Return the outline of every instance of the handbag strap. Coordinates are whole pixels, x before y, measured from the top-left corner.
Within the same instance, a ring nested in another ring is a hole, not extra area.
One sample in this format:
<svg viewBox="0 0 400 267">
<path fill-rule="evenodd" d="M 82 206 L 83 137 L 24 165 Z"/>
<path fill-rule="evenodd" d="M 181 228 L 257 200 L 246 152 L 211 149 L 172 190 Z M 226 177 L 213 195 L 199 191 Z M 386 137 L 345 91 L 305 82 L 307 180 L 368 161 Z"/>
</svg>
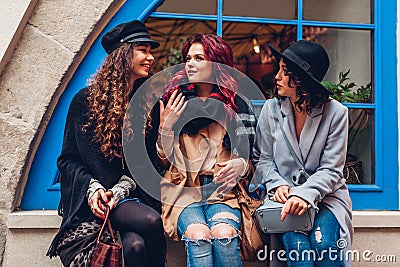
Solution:
<svg viewBox="0 0 400 267">
<path fill-rule="evenodd" d="M 97 239 L 96 238 L 96 243 L 99 243 L 100 241 L 101 236 L 102 236 L 106 226 L 107 225 L 113 242 L 115 243 L 116 241 L 114 234 L 114 232 L 111 223 L 109 219 L 110 210 L 109 206 L 105 205 L 105 218 L 99 233 Z"/>
<path fill-rule="evenodd" d="M 295 152 L 294 152 L 293 148 L 290 143 L 283 128 L 283 118 L 282 114 L 280 110 L 280 106 L 279 101 L 277 98 L 274 98 L 274 105 L 275 112 L 278 118 L 280 128 L 283 136 L 291 155 L 295 162 L 298 167 L 304 171 L 306 175 L 308 175 L 303 164 L 302 163 Z"/>
</svg>

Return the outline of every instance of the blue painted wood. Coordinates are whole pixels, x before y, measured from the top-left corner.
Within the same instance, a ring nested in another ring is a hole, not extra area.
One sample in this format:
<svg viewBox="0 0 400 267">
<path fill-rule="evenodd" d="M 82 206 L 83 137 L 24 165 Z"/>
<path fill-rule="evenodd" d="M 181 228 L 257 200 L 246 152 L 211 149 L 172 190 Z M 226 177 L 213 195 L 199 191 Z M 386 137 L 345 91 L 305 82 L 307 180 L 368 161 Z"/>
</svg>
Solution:
<svg viewBox="0 0 400 267">
<path fill-rule="evenodd" d="M 371 30 L 375 28 L 375 25 L 373 24 L 361 24 L 353 23 L 335 22 L 317 21 L 307 20 L 303 20 L 303 25 L 306 26 L 314 26 L 327 27 L 334 28 L 353 29 L 364 29 L 368 30 L 369 29 Z"/>
<path fill-rule="evenodd" d="M 258 23 L 271 24 L 290 25 L 297 25 L 297 20 L 293 20 L 275 19 L 262 18 L 254 17 L 250 17 L 232 16 L 223 16 L 223 21 L 234 22 L 239 22 Z"/>
<path fill-rule="evenodd" d="M 68 107 L 73 97 L 77 91 L 86 86 L 86 81 L 97 69 L 106 56 L 105 52 L 101 46 L 100 42 L 102 35 L 116 25 L 120 23 L 135 19 L 139 19 L 144 20 L 158 5 L 162 3 L 162 0 L 148 0 L 134 1 L 130 0 L 125 3 L 111 20 L 100 35 L 91 48 L 85 58 L 81 63 L 67 87 L 60 98 L 48 125 L 31 167 L 24 195 L 21 204 L 21 208 L 25 210 L 40 209 L 57 209 L 60 196 L 59 193 L 53 185 L 57 173 L 56 160 L 61 150 L 63 134 Z"/>
<path fill-rule="evenodd" d="M 347 107 L 350 108 L 357 109 L 355 108 L 362 109 L 360 108 L 367 109 L 374 109 L 376 108 L 376 104 L 374 103 L 349 103 L 343 102 L 342 104 Z"/>
<path fill-rule="evenodd" d="M 222 37 L 223 23 L 223 0 L 218 0 L 217 7 L 217 35 L 221 37 Z"/>
<path fill-rule="evenodd" d="M 156 18 L 160 18 L 179 19 L 184 19 L 203 20 L 218 20 L 217 15 L 213 15 L 195 14 L 187 14 L 179 13 L 159 12 L 154 12 L 148 17 Z"/>
<path fill-rule="evenodd" d="M 349 184 L 348 187 L 351 192 L 383 192 L 383 188 L 379 186 L 371 184 L 372 185 L 360 184 Z"/>
<path fill-rule="evenodd" d="M 376 25 L 376 29 L 374 33 L 374 73 L 375 115 L 375 163 L 376 187 L 383 189 L 374 191 L 370 190 L 362 191 L 362 186 L 366 189 L 372 186 L 364 186 L 360 185 L 351 187 L 351 197 L 353 201 L 353 206 L 358 210 L 380 209 L 399 210 L 399 194 L 398 185 L 399 181 L 398 150 L 398 142 L 397 85 L 397 61 L 395 56 L 396 52 L 396 24 L 397 0 L 384 0 L 375 2 L 375 16 L 374 25 Z"/>
<path fill-rule="evenodd" d="M 297 40 L 302 40 L 302 36 L 303 22 L 303 0 L 298 0 L 298 4 L 297 2 L 298 7 L 297 9 L 298 11 L 297 17 L 298 15 L 297 32 Z"/>
</svg>

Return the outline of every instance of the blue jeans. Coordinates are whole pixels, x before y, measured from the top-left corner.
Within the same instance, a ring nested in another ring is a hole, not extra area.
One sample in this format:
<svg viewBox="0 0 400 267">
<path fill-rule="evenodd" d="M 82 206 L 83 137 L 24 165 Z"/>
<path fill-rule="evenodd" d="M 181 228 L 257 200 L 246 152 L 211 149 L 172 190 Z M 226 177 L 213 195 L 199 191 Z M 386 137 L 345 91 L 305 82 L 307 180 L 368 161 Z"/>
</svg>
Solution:
<svg viewBox="0 0 400 267">
<path fill-rule="evenodd" d="M 207 204 L 199 205 L 199 203 L 195 203 L 185 208 L 180 215 L 178 221 L 178 233 L 182 238 L 185 243 L 187 255 L 187 266 L 190 267 L 222 267 L 226 266 L 233 267 L 241 267 L 242 265 L 240 254 L 240 250 L 238 242 L 239 232 L 241 217 L 241 213 L 239 209 L 234 209 L 224 204 Z M 206 238 L 202 239 L 194 239 L 186 237 L 184 234 L 187 228 L 192 224 L 201 224 L 206 225 L 210 229 L 220 223 L 226 223 L 233 227 L 238 233 L 232 237 L 213 237 L 211 233 L 210 239 Z M 230 216 L 222 216 L 227 213 L 230 213 Z"/>
<path fill-rule="evenodd" d="M 309 233 L 297 232 L 288 232 L 282 235 L 282 241 L 286 250 L 287 266 L 306 267 L 322 266 L 325 267 L 339 267 L 344 265 L 340 258 L 340 249 L 336 246 L 339 239 L 340 227 L 334 215 L 324 206 L 320 204 L 318 213 L 316 216 L 313 229 Z"/>
</svg>

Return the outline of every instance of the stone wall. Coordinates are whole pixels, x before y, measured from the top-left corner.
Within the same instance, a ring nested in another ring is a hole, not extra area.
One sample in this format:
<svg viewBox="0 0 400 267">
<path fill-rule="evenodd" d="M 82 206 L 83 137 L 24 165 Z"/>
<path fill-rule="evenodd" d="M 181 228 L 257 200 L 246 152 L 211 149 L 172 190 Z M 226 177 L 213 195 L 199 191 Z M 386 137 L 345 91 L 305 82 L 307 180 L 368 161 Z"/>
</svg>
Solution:
<svg viewBox="0 0 400 267">
<path fill-rule="evenodd" d="M 7 219 L 10 212 L 17 208 L 26 182 L 27 170 L 30 165 L 30 154 L 34 153 L 43 133 L 48 119 L 51 115 L 52 107 L 56 105 L 58 95 L 63 89 L 68 79 L 68 72 L 73 72 L 74 64 L 80 61 L 79 57 L 97 36 L 103 25 L 107 23 L 114 13 L 125 1 L 104 0 L 100 1 L 78 0 L 65 1 L 61 0 L 40 0 L 38 1 L 26 1 L 25 5 L 29 6 L 32 2 L 34 6 L 22 13 L 27 22 L 2 29 L 0 33 L 0 39 L 4 40 L 8 38 L 9 42 L 5 44 L 1 43 L 1 51 L 11 50 L 10 59 L 0 74 L 0 174 L 0 208 L 0 255 L 3 255 L 6 241 L 7 227 Z M 23 26 L 20 35 L 14 35 L 17 28 Z M 2 6 L 3 13 L 15 9 Z M 15 5 L 2 0 L 2 4 Z M 10 34 L 14 36 L 14 41 L 9 38 Z M 0 263 L 4 257 L 0 257 Z"/>
</svg>

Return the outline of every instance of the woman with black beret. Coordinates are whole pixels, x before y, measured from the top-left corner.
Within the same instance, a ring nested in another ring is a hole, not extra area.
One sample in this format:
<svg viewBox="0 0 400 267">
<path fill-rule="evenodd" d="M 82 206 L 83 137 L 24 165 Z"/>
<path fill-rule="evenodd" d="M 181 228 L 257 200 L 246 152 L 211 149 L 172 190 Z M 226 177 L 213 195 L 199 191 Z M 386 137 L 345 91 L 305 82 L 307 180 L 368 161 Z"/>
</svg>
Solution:
<svg viewBox="0 0 400 267">
<path fill-rule="evenodd" d="M 64 266 L 88 266 L 93 251 L 94 243 L 105 215 L 105 206 L 110 207 L 110 219 L 114 229 L 119 231 L 122 239 L 125 266 L 165 266 L 165 241 L 161 219 L 156 210 L 149 206 L 154 201 L 134 182 L 138 174 L 133 170 L 127 170 L 122 149 L 123 130 L 129 128 L 129 124 L 123 124 L 125 115 L 130 99 L 149 74 L 149 70 L 154 60 L 152 49 L 157 48 L 159 43 L 151 39 L 145 25 L 138 20 L 118 25 L 104 35 L 101 43 L 108 55 L 103 64 L 91 81 L 89 87 L 80 90 L 71 101 L 66 123 L 62 151 L 57 162 L 61 177 L 61 199 L 60 208 L 63 218 L 59 232 L 54 239 L 48 252 L 49 257 L 59 255 Z M 135 142 L 134 135 L 130 141 Z"/>
</svg>

